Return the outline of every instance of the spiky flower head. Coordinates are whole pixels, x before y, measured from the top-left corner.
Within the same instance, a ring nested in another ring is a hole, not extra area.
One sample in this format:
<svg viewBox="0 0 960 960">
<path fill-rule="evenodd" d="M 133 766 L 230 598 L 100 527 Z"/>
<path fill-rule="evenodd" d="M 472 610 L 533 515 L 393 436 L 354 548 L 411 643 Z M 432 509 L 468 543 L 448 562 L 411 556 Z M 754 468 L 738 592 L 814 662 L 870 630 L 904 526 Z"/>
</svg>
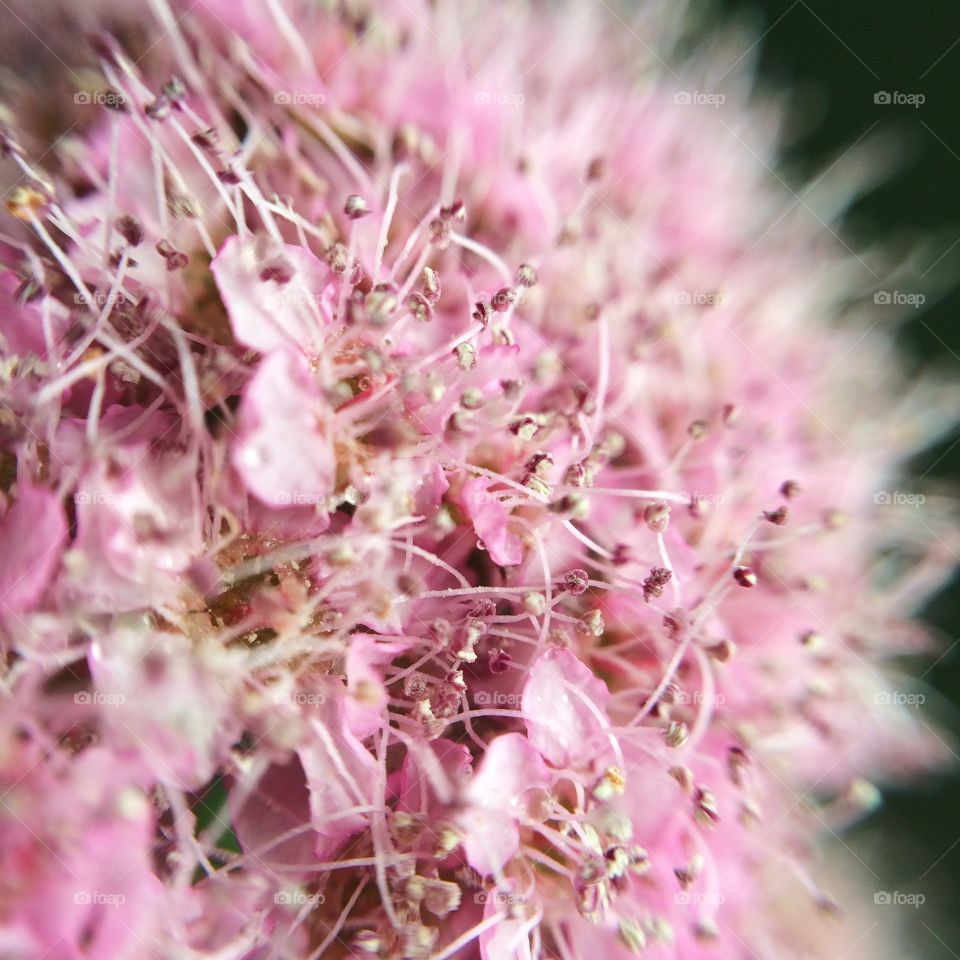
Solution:
<svg viewBox="0 0 960 960">
<path fill-rule="evenodd" d="M 11 88 L 3 155 L 16 168 L 2 253 L 3 671 L 0 735 L 0 953 L 9 958 L 558 958 L 839 956 L 843 930 L 813 935 L 796 913 L 835 911 L 815 879 L 817 838 L 877 801 L 869 779 L 935 761 L 936 743 L 921 735 L 881 669 L 884 657 L 919 645 L 905 618 L 947 567 L 885 495 L 900 460 L 927 432 L 900 388 L 886 337 L 843 311 L 867 291 L 861 263 L 802 198 L 793 203 L 774 174 L 776 132 L 720 49 L 671 61 L 680 26 L 676 5 L 651 3 L 629 17 L 578 4 L 147 0 L 86 11 L 98 27 L 59 138 L 43 147 L 30 90 Z M 892 537 L 908 538 L 919 561 L 910 577 L 880 586 L 876 560 Z M 41 40 L 77 67 L 77 42 L 47 19 Z"/>
</svg>

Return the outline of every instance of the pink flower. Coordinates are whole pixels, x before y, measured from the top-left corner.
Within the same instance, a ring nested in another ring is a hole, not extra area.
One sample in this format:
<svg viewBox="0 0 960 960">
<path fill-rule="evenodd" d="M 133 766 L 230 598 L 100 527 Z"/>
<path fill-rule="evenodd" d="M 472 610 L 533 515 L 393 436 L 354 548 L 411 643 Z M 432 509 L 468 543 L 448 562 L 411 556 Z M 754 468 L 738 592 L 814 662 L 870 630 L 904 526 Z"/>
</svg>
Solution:
<svg viewBox="0 0 960 960">
<path fill-rule="evenodd" d="M 521 703 L 530 741 L 549 762 L 559 767 L 573 766 L 589 768 L 594 760 L 599 760 L 610 748 L 602 742 L 609 722 L 605 713 L 610 694 L 608 688 L 581 662 L 567 650 L 550 648 L 530 668 Z"/>
<path fill-rule="evenodd" d="M 808 950 L 807 932 L 820 929 L 830 877 L 813 855 L 826 822 L 855 819 L 878 801 L 877 780 L 908 776 L 942 761 L 943 746 L 900 696 L 883 660 L 926 648 L 910 614 L 950 571 L 957 534 L 931 497 L 922 523 L 882 500 L 912 449 L 931 440 L 929 409 L 954 409 L 934 384 L 907 391 L 881 328 L 827 321 L 870 291 L 847 252 L 801 204 L 784 210 L 775 178 L 776 136 L 732 70 L 722 112 L 686 95 L 728 70 L 710 54 L 678 64 L 669 5 L 650 0 L 627 30 L 595 5 L 263 2 L 160 0 L 123 6 L 104 0 L 86 13 L 104 26 L 90 51 L 101 76 L 73 100 L 71 136 L 53 146 L 35 142 L 32 103 L 10 101 L 27 148 L 0 129 L 0 151 L 19 174 L 1 247 L 0 590 L 5 668 L 0 714 L 0 954 L 13 960 L 364 956 L 501 960 L 598 957 L 880 956 L 883 945 L 835 926 Z M 91 76 L 53 0 L 54 19 L 35 32 L 77 78 Z M 917 566 L 898 580 L 881 579 L 884 552 L 906 539 Z M 797 799 L 825 795 L 825 812 Z"/>
<path fill-rule="evenodd" d="M 477 477 L 464 484 L 461 496 L 465 512 L 470 519 L 478 536 L 494 562 L 502 566 L 513 566 L 521 563 L 523 558 L 523 548 L 519 537 L 509 529 L 509 519 L 507 511 L 493 494 L 489 493 L 490 481 L 483 477 Z"/>
<path fill-rule="evenodd" d="M 20 485 L 19 496 L 0 520 L 0 550 L 6 559 L 0 577 L 0 611 L 17 615 L 35 607 L 56 571 L 67 534 L 66 523 L 60 503 L 54 495 L 40 486 L 35 486 L 27 479 Z"/>
<path fill-rule="evenodd" d="M 466 791 L 467 812 L 462 822 L 464 854 L 471 866 L 482 874 L 500 874 L 519 849 L 520 843 L 519 823 L 524 820 L 523 807 L 531 792 L 546 789 L 550 781 L 549 771 L 535 748 L 521 734 L 504 734 L 488 744 L 482 761 Z"/>
<path fill-rule="evenodd" d="M 250 382 L 240 411 L 236 442 L 233 448 L 233 463 L 249 490 L 265 504 L 280 508 L 311 503 L 323 504 L 332 490 L 335 478 L 334 427 L 332 412 L 310 377 L 306 362 L 296 354 L 281 349 L 265 358 Z"/>
</svg>

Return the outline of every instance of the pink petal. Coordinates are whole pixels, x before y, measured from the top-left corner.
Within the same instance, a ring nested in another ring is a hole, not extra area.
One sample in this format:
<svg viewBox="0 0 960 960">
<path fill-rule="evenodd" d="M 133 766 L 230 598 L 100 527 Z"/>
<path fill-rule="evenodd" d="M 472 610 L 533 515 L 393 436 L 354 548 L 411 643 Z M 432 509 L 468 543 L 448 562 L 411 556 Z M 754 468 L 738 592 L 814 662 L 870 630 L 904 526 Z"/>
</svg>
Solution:
<svg viewBox="0 0 960 960">
<path fill-rule="evenodd" d="M 499 873 L 515 854 L 519 848 L 519 833 L 516 821 L 500 811 L 481 807 L 471 810 L 463 822 L 464 835 L 463 847 L 468 863 L 483 876 Z"/>
<path fill-rule="evenodd" d="M 441 503 L 443 495 L 449 487 L 443 468 L 436 460 L 416 460 L 413 465 L 418 469 L 422 468 L 422 474 L 414 494 L 415 502 L 415 513 L 420 516 L 430 517 L 435 514 Z"/>
<path fill-rule="evenodd" d="M 228 313 L 235 338 L 245 345 L 265 353 L 281 347 L 301 350 L 310 355 L 317 354 L 321 345 L 321 330 L 331 317 L 335 292 L 328 267 L 306 248 L 289 244 L 270 245 L 250 237 L 231 236 L 223 245 L 211 264 L 211 270 Z M 285 282 L 273 278 L 280 270 L 288 277 Z"/>
<path fill-rule="evenodd" d="M 347 838 L 369 826 L 369 815 L 362 813 L 343 813 L 350 808 L 373 804 L 377 775 L 377 765 L 374 758 L 363 745 L 345 726 L 343 704 L 344 691 L 342 685 L 332 682 L 324 685 L 322 693 L 317 695 L 324 701 L 311 708 L 309 741 L 297 750 L 305 772 L 310 793 L 310 809 L 312 822 L 317 834 L 315 855 L 322 860 L 333 855 Z"/>
<path fill-rule="evenodd" d="M 530 740 L 549 762 L 557 766 L 588 765 L 598 752 L 598 736 L 604 727 L 597 713 L 606 719 L 605 708 L 610 695 L 605 685 L 569 650 L 553 647 L 546 651 L 531 668 L 521 701 Z"/>
<path fill-rule="evenodd" d="M 240 411 L 239 440 L 233 451 L 233 462 L 249 490 L 267 505 L 278 508 L 312 505 L 322 507 L 334 484 L 336 465 L 330 432 L 332 412 L 312 383 L 306 361 L 292 352 L 281 350 L 264 359 L 249 385 Z"/>
<path fill-rule="evenodd" d="M 356 737 L 363 738 L 384 727 L 388 693 L 383 681 L 383 671 L 379 668 L 412 645 L 411 641 L 384 641 L 373 634 L 357 634 L 351 639 L 346 658 L 346 669 L 348 681 L 348 695 L 344 704 L 344 717 L 347 727 Z"/>
<path fill-rule="evenodd" d="M 67 533 L 66 520 L 59 499 L 51 491 L 21 480 L 17 498 L 0 522 L 0 556 L 4 557 L 0 572 L 0 608 L 16 613 L 26 612 L 37 604 L 57 568 Z"/>
<path fill-rule="evenodd" d="M 512 892 L 512 884 L 503 889 L 485 891 L 484 921 L 498 914 L 506 914 L 502 921 L 484 931 L 479 938 L 480 953 L 482 960 L 532 960 L 533 954 L 531 949 L 529 923 L 522 910 L 517 912 L 516 916 L 510 915 L 521 898 Z"/>
<path fill-rule="evenodd" d="M 519 848 L 517 817 L 523 813 L 524 794 L 530 790 L 547 788 L 550 781 L 550 774 L 539 753 L 521 733 L 507 733 L 491 741 L 477 770 L 466 791 L 466 798 L 471 806 L 461 822 L 464 833 L 463 845 L 468 863 L 482 874 L 499 873 Z"/>
<path fill-rule="evenodd" d="M 416 750 L 411 749 L 405 756 L 396 787 L 399 809 L 405 811 L 419 811 L 423 803 L 423 793 L 427 793 L 426 809 L 430 809 L 431 801 L 443 805 L 450 804 L 457 786 L 471 774 L 472 759 L 467 747 L 444 738 L 439 738 L 429 743 L 420 745 Z"/>
<path fill-rule="evenodd" d="M 521 539 L 508 529 L 509 515 L 496 496 L 491 495 L 488 491 L 492 481 L 484 477 L 477 477 L 464 484 L 461 494 L 461 503 L 475 530 L 494 562 L 502 566 L 517 565 L 523 561 L 523 549 Z"/>
</svg>

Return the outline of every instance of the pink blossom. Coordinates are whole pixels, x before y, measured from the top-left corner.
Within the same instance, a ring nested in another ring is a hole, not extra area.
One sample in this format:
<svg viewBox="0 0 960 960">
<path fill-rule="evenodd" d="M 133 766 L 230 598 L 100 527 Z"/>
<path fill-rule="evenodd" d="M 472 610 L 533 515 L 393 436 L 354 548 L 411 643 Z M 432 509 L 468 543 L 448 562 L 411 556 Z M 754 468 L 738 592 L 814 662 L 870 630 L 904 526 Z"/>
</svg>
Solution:
<svg viewBox="0 0 960 960">
<path fill-rule="evenodd" d="M 513 566 L 521 563 L 523 558 L 522 544 L 519 537 L 510 530 L 508 511 L 503 507 L 494 494 L 489 493 L 490 481 L 483 477 L 477 477 L 464 484 L 461 497 L 465 510 L 473 525 L 475 531 L 494 562 L 503 566 Z"/>
<path fill-rule="evenodd" d="M 504 734 L 489 743 L 481 763 L 465 792 L 470 811 L 463 818 L 463 845 L 467 861 L 481 874 L 500 873 L 519 848 L 520 840 L 518 822 L 523 820 L 523 805 L 530 799 L 529 793 L 545 789 L 550 781 L 549 773 L 539 753 L 521 734 Z"/>
<path fill-rule="evenodd" d="M 56 145 L 36 142 L 33 104 L 13 98 L 0 149 L 21 181 L 7 199 L 0 263 L 4 355 L 0 369 L 0 521 L 3 670 L 0 729 L 0 954 L 13 960 L 382 956 L 401 960 L 788 956 L 881 956 L 884 943 L 854 924 L 826 926 L 833 877 L 815 855 L 826 834 L 872 809 L 882 783 L 937 766 L 945 751 L 929 723 L 890 692 L 909 687 L 884 661 L 930 646 L 910 617 L 953 568 L 957 531 L 933 496 L 922 519 L 876 498 L 955 413 L 953 394 L 925 381 L 909 389 L 878 324 L 830 320 L 871 291 L 849 251 L 803 204 L 781 204 L 776 123 L 750 102 L 742 69 L 711 47 L 680 63 L 675 4 L 649 0 L 626 26 L 598 4 L 375 3 L 100 1 L 85 13 L 102 27 L 84 60 L 55 0 L 17 4 L 26 21 L 53 12 L 37 36 L 85 87 L 62 110 L 76 126 Z M 684 91 L 726 75 L 723 112 L 683 102 Z M 882 559 L 903 543 L 914 567 L 892 577 Z M 858 916 L 864 893 L 851 883 L 847 913 Z"/>
</svg>

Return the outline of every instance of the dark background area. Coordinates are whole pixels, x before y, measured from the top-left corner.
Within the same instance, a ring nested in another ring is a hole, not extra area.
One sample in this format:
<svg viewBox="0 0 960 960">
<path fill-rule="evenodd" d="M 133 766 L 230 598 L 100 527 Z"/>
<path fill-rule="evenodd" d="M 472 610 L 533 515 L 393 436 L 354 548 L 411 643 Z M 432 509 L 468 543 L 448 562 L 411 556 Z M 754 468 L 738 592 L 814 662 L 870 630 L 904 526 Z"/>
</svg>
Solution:
<svg viewBox="0 0 960 960">
<path fill-rule="evenodd" d="M 899 337 L 906 362 L 915 373 L 929 368 L 960 383 L 960 54 L 960 4 L 955 0 L 920 0 L 916 3 L 850 0 L 723 0 L 714 10 L 717 26 L 743 16 L 761 41 L 751 55 L 758 57 L 760 88 L 787 91 L 801 132 L 788 147 L 785 162 L 791 171 L 812 176 L 860 138 L 886 132 L 904 150 L 892 176 L 850 208 L 847 225 L 852 236 L 867 244 L 883 237 L 924 248 L 923 264 L 911 289 L 928 297 L 923 309 L 910 312 Z M 933 780 L 886 790 L 883 808 L 846 838 L 882 890 L 925 895 L 925 904 L 896 913 L 905 957 L 938 960 L 960 957 L 960 913 L 956 902 L 960 884 L 960 756 L 954 769 Z M 960 705 L 960 596 L 952 584 L 932 600 L 925 613 L 940 646 L 935 657 L 911 668 L 953 705 Z M 960 433 L 953 429 L 946 439 L 914 461 L 917 489 L 930 482 L 960 485 Z M 956 737 L 960 727 L 951 707 L 929 703 L 925 720 L 948 725 Z M 923 105 L 875 104 L 875 93 L 923 94 Z M 944 738 L 957 754 L 957 739 Z"/>
</svg>

